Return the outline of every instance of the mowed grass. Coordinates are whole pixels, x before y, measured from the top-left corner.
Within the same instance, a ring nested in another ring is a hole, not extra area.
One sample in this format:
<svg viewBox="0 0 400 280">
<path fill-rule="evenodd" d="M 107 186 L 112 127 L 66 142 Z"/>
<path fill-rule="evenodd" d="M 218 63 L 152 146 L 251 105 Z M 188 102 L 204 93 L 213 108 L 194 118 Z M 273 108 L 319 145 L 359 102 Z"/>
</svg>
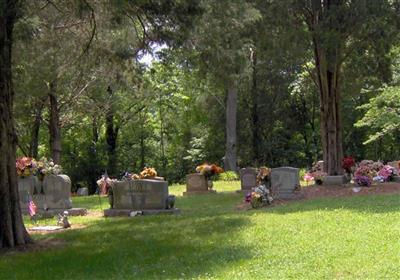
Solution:
<svg viewBox="0 0 400 280">
<path fill-rule="evenodd" d="M 61 246 L 42 251 L 9 253 L 0 256 L 0 279 L 400 279 L 400 195 L 363 196 L 348 198 L 329 198 L 298 202 L 260 210 L 240 211 L 235 208 L 242 200 L 244 196 L 233 191 L 240 188 L 238 182 L 227 183 L 217 182 L 215 187 L 219 193 L 199 196 L 181 197 L 185 186 L 175 185 L 170 187 L 170 192 L 178 196 L 176 204 L 182 211 L 182 215 L 168 216 L 145 216 L 132 218 L 74 217 L 72 223 L 83 224 L 88 227 L 47 235 L 34 235 L 34 239 L 56 239 L 66 242 Z M 107 206 L 107 200 L 103 197 L 100 205 L 98 197 L 74 197 L 74 207 L 84 206 L 93 211 L 98 211 Z"/>
</svg>

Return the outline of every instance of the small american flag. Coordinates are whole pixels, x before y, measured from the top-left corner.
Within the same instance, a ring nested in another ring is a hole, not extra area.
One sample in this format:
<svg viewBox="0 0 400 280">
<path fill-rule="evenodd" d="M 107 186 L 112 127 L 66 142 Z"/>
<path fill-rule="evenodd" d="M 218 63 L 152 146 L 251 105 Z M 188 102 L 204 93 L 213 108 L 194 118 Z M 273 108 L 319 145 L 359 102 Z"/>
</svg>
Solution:
<svg viewBox="0 0 400 280">
<path fill-rule="evenodd" d="M 29 215 L 32 217 L 36 215 L 36 210 L 37 208 L 35 204 L 32 199 L 29 199 L 28 209 L 29 211 Z"/>
</svg>

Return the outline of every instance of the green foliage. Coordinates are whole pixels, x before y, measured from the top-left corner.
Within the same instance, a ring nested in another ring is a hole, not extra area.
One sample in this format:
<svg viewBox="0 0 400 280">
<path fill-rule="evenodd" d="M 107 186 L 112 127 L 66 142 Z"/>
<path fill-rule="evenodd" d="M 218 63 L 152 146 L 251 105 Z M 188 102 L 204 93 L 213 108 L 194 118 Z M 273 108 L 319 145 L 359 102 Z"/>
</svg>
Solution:
<svg viewBox="0 0 400 280">
<path fill-rule="evenodd" d="M 224 181 L 234 181 L 239 180 L 239 176 L 236 172 L 232 171 L 227 171 L 218 175 L 218 176 L 217 180 Z"/>
<path fill-rule="evenodd" d="M 358 108 L 365 111 L 365 116 L 354 125 L 357 127 L 370 127 L 375 133 L 369 136 L 369 139 L 364 143 L 367 144 L 376 141 L 380 138 L 386 136 L 400 133 L 400 87 L 394 87 L 386 87 L 375 97 L 370 99 L 369 103 L 359 106 Z"/>
</svg>

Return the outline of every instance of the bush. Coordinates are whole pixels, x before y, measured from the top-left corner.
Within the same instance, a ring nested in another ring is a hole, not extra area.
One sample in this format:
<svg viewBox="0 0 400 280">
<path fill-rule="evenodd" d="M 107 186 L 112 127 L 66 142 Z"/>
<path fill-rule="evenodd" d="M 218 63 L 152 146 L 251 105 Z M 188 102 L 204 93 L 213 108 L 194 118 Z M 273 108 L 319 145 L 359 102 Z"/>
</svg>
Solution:
<svg viewBox="0 0 400 280">
<path fill-rule="evenodd" d="M 233 171 L 227 171 L 218 175 L 217 180 L 226 181 L 232 181 L 239 180 L 239 177 L 237 173 Z"/>
</svg>

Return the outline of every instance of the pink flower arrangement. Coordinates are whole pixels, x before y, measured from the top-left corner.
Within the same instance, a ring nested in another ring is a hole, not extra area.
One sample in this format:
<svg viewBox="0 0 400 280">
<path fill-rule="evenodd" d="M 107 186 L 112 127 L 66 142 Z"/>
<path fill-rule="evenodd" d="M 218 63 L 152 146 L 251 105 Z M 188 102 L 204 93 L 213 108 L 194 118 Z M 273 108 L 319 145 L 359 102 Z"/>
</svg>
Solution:
<svg viewBox="0 0 400 280">
<path fill-rule="evenodd" d="M 379 176 L 384 180 L 382 181 L 390 181 L 395 174 L 395 170 L 392 166 L 386 165 L 385 165 L 379 170 L 378 175 Z"/>
<path fill-rule="evenodd" d="M 304 177 L 303 175 L 303 180 L 307 182 L 309 182 L 315 179 L 314 178 L 311 174 L 312 173 L 305 173 Z"/>
<path fill-rule="evenodd" d="M 21 157 L 16 159 L 16 165 L 17 175 L 21 177 L 27 177 L 35 174 L 37 170 L 37 163 L 35 160 L 35 159 L 28 157 Z"/>
</svg>

